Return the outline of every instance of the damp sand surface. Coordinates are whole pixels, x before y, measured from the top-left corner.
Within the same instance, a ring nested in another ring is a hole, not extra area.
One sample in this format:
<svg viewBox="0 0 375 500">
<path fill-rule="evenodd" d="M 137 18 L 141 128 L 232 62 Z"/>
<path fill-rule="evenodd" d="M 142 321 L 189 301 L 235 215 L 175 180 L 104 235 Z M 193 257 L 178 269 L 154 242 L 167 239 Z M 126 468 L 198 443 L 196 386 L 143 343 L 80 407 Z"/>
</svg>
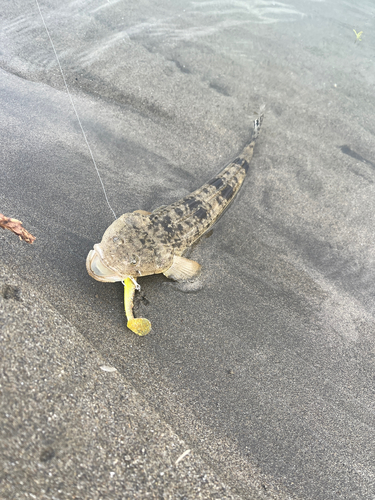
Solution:
<svg viewBox="0 0 375 500">
<path fill-rule="evenodd" d="M 248 139 L 254 113 L 265 103 L 266 113 L 248 176 L 236 201 L 191 255 L 204 269 L 198 286 L 185 290 L 161 276 L 143 278 L 135 312 L 153 322 L 150 335 L 140 339 L 125 328 L 122 285 L 95 282 L 86 274 L 85 257 L 113 219 L 75 115 L 35 2 L 13 3 L 1 17 L 1 169 L 0 212 L 21 220 L 37 240 L 29 246 L 5 230 L 0 233 L 3 372 L 6 397 L 1 417 L 8 427 L 1 446 L 7 473 L 2 487 L 10 498 L 25 498 L 25 492 L 65 497 L 77 488 L 93 496 L 99 483 L 89 486 L 94 476 L 101 485 L 96 498 L 117 498 L 126 485 L 139 484 L 140 497 L 231 498 L 373 499 L 374 495 L 374 395 L 373 391 L 375 222 L 374 117 L 374 8 L 371 2 L 337 4 L 333 2 L 164 2 L 157 4 L 88 0 L 75 2 L 40 4 L 112 207 L 117 215 L 138 209 L 151 210 L 174 201 L 199 187 L 236 156 Z M 143 419 L 160 419 L 160 432 L 178 448 L 155 447 L 149 463 L 143 456 L 143 427 L 128 428 L 124 419 L 130 407 L 136 416 L 142 404 Z M 186 449 L 193 450 L 177 466 L 196 467 L 185 484 L 172 467 Z M 127 452 L 131 431 L 138 452 Z M 158 474 L 167 471 L 176 491 Z M 70 472 L 76 474 L 76 484 L 66 482 Z M 79 469 L 85 454 L 90 465 Z M 117 372 L 103 371 L 100 366 L 115 367 Z M 360 42 L 352 29 L 364 32 Z M 125 455 L 143 466 L 131 466 Z M 68 418 L 67 404 L 75 410 Z M 65 382 L 58 374 L 68 372 Z"/>
</svg>

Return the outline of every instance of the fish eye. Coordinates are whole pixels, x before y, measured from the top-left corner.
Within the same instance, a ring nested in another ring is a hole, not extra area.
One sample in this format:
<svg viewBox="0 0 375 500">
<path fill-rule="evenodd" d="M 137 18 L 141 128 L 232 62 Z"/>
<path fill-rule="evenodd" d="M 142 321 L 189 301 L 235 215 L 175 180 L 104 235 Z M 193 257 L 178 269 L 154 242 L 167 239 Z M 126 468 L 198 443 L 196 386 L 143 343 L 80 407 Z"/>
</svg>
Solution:
<svg viewBox="0 0 375 500">
<path fill-rule="evenodd" d="M 125 241 L 121 238 L 117 236 L 116 236 L 114 237 L 113 238 L 113 242 L 119 244 L 123 244 L 124 242 Z"/>
</svg>

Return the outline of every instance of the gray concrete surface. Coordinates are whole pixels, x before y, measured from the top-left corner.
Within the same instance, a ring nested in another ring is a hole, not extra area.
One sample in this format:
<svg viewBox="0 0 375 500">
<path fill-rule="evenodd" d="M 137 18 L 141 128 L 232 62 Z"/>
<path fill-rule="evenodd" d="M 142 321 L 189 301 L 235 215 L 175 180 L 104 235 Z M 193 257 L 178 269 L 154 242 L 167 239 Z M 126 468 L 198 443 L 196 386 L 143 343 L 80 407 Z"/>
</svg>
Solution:
<svg viewBox="0 0 375 500">
<path fill-rule="evenodd" d="M 84 346 L 118 370 L 115 377 L 123 377 L 158 416 L 235 495 L 314 499 L 372 499 L 375 493 L 374 440 L 374 204 L 374 8 L 372 3 L 300 2 L 187 2 L 137 3 L 83 0 L 64 4 L 40 2 L 114 211 L 119 214 L 137 209 L 150 210 L 173 201 L 204 183 L 238 152 L 247 139 L 253 111 L 265 102 L 266 115 L 249 176 L 238 198 L 209 237 L 191 255 L 203 265 L 202 289 L 186 294 L 162 277 L 144 278 L 138 310 L 152 321 L 153 331 L 143 339 L 126 330 L 121 286 L 93 282 L 85 272 L 85 256 L 113 220 L 63 85 L 53 53 L 34 2 L 13 3 L 2 16 L 0 71 L 1 180 L 0 203 L 2 213 L 21 219 L 38 240 L 31 248 L 9 233 L 0 233 L 1 262 L 37 293 L 36 303 L 47 300 L 63 320 L 74 327 Z M 361 42 L 355 43 L 354 29 L 365 32 Z M 43 364 L 53 361 L 53 352 L 44 354 Z M 106 373 L 97 376 L 110 383 Z"/>
</svg>

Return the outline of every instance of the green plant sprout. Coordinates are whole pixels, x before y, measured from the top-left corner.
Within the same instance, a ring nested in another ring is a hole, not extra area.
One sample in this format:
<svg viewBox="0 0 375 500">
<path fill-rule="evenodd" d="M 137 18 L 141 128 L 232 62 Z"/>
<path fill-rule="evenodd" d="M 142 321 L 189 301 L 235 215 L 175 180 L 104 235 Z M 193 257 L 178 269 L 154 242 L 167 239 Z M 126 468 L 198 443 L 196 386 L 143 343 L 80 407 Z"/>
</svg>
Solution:
<svg viewBox="0 0 375 500">
<path fill-rule="evenodd" d="M 363 33 L 363 31 L 360 31 L 358 34 L 354 28 L 353 30 L 356 36 L 356 38 L 355 42 L 360 42 L 362 40 L 361 37 Z"/>
</svg>

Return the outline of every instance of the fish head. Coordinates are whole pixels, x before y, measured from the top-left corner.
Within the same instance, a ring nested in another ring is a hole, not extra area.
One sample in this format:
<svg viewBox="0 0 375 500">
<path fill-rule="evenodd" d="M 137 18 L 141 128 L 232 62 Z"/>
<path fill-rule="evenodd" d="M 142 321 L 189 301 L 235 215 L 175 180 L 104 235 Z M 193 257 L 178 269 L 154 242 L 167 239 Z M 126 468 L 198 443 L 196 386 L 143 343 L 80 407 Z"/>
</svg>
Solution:
<svg viewBox="0 0 375 500">
<path fill-rule="evenodd" d="M 128 277 L 138 277 L 162 272 L 171 265 L 172 256 L 168 256 L 152 237 L 152 225 L 148 216 L 140 213 L 125 213 L 107 228 L 99 244 L 95 244 L 93 249 L 89 253 L 86 260 L 86 267 L 89 275 L 98 281 L 107 282 L 123 281 Z"/>
</svg>

